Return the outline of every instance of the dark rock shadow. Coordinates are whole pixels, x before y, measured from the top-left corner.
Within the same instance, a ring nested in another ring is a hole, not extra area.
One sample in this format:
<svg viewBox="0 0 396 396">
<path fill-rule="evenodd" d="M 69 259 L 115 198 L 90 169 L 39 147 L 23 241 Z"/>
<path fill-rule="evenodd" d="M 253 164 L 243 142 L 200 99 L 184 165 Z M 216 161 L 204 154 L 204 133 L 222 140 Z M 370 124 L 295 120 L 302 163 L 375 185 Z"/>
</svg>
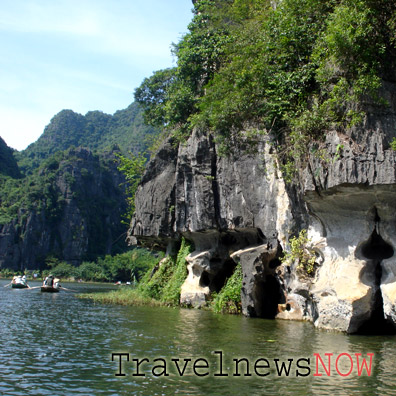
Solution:
<svg viewBox="0 0 396 396">
<path fill-rule="evenodd" d="M 357 326 L 356 334 L 372 335 L 391 335 L 396 334 L 396 327 L 394 323 L 385 317 L 383 304 L 384 305 L 381 287 L 381 281 L 383 274 L 383 268 L 381 263 L 384 259 L 388 259 L 394 255 L 394 248 L 382 238 L 378 231 L 378 225 L 379 219 L 377 216 L 376 221 L 376 225 L 371 235 L 368 240 L 360 245 L 356 250 L 355 256 L 360 259 L 366 260 L 366 264 L 361 271 L 359 275 L 360 281 L 364 284 L 372 287 L 372 293 L 371 310 L 365 316 L 360 312 L 363 301 L 368 295 L 353 303 L 353 310 L 352 321 L 362 322 Z"/>
</svg>

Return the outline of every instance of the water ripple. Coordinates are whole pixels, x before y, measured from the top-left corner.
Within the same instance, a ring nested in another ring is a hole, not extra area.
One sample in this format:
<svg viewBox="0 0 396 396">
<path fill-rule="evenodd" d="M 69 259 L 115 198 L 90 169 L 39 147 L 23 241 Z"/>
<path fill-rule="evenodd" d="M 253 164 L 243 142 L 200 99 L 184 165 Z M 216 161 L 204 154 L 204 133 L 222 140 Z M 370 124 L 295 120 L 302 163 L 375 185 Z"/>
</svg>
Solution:
<svg viewBox="0 0 396 396">
<path fill-rule="evenodd" d="M 27 395 L 91 396 L 98 394 L 106 396 L 121 395 L 228 395 L 236 393 L 254 395 L 368 395 L 379 394 L 387 396 L 393 395 L 396 388 L 394 351 L 396 344 L 395 337 L 355 337 L 315 330 L 310 324 L 281 321 L 256 320 L 239 317 L 216 315 L 209 312 L 193 310 L 157 308 L 127 307 L 95 304 L 87 300 L 77 299 L 73 293 L 43 294 L 36 290 L 13 290 L 1 287 L 7 282 L 0 282 L 0 395 Z M 119 363 L 110 359 L 113 352 L 129 352 L 131 358 L 148 358 L 152 362 L 154 358 L 164 357 L 168 363 L 173 358 L 208 359 L 211 375 L 202 379 L 192 374 L 191 367 L 181 378 L 174 367 L 169 367 L 170 373 L 168 377 L 154 377 L 151 363 L 141 368 L 146 377 L 134 377 L 135 367 L 131 362 L 124 364 L 125 377 L 115 377 Z M 375 356 L 373 375 L 359 377 L 355 375 L 345 378 L 336 375 L 319 377 L 313 377 L 313 353 L 341 353 L 346 352 L 351 354 L 373 352 Z M 296 377 L 294 367 L 290 376 L 278 377 L 272 365 L 269 377 L 232 377 L 234 366 L 233 358 L 246 357 L 252 365 L 259 358 L 267 358 L 273 365 L 274 359 L 311 357 L 312 374 L 306 378 Z M 231 374 L 225 378 L 219 378 L 212 375 L 220 370 L 218 356 L 213 351 L 222 351 L 224 355 L 223 369 Z M 96 290 L 94 285 L 73 285 L 72 288 Z"/>
</svg>

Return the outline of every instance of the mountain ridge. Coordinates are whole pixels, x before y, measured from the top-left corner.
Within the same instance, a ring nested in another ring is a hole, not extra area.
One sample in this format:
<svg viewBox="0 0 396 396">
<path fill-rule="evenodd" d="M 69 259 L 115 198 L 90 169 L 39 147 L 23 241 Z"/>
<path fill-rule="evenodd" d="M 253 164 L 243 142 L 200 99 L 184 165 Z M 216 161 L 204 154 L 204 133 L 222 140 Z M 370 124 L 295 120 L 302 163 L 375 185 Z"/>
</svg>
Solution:
<svg viewBox="0 0 396 396">
<path fill-rule="evenodd" d="M 123 236 L 127 227 L 121 223 L 127 210 L 126 197 L 127 184 L 124 176 L 117 168 L 119 155 L 137 154 L 146 150 L 152 138 L 158 133 L 158 129 L 144 125 L 141 111 L 137 103 L 132 103 L 129 107 L 110 115 L 97 111 L 91 111 L 84 116 L 71 110 L 63 110 L 54 116 L 38 140 L 20 152 L 13 151 L 0 141 L 0 169 L 6 169 L 0 179 L 0 268 L 11 268 L 15 270 L 30 269 L 44 269 L 47 258 L 52 257 L 74 264 L 79 264 L 84 260 L 95 260 L 98 256 L 121 253 L 127 249 Z"/>
</svg>

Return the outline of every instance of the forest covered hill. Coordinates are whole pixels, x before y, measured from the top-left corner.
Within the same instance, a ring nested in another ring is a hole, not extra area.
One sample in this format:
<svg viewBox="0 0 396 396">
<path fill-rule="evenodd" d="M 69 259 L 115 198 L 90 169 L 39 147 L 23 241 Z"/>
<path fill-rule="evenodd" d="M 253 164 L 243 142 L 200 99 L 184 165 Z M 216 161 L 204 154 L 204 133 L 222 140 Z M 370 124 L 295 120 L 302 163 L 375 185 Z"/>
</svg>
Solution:
<svg viewBox="0 0 396 396">
<path fill-rule="evenodd" d="M 157 133 L 156 129 L 145 124 L 143 119 L 142 112 L 137 103 L 132 103 L 128 108 L 118 111 L 111 115 L 98 111 L 90 111 L 84 116 L 69 110 L 63 110 L 54 116 L 38 140 L 30 145 L 24 150 L 15 155 L 22 172 L 28 173 L 39 166 L 43 161 L 58 151 L 63 151 L 73 147 L 85 147 L 95 152 L 111 151 L 116 144 L 124 154 L 130 151 L 135 155 L 145 150 L 150 143 L 151 136 Z"/>
<path fill-rule="evenodd" d="M 44 268 L 46 259 L 50 257 L 76 264 L 84 260 L 94 260 L 99 256 L 119 253 L 126 250 L 125 235 L 126 227 L 122 222 L 127 211 L 126 192 L 127 187 L 125 177 L 119 170 L 119 155 L 128 156 L 129 152 L 136 155 L 146 150 L 158 132 L 156 128 L 144 125 L 142 113 L 137 104 L 133 102 L 127 109 L 118 111 L 113 116 L 97 111 L 89 112 L 84 116 L 69 110 L 63 110 L 54 116 L 38 140 L 21 152 L 12 151 L 4 142 L 0 140 L 0 267 L 19 269 L 28 268 L 35 269 Z"/>
</svg>

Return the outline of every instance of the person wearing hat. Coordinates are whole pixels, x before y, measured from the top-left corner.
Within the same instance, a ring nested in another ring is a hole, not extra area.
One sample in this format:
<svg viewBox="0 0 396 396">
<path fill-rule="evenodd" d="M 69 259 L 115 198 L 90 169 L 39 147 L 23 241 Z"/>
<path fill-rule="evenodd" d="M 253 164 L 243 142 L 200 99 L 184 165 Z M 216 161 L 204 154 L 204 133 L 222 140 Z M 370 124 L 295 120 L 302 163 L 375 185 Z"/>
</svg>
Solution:
<svg viewBox="0 0 396 396">
<path fill-rule="evenodd" d="M 50 274 L 49 276 L 44 279 L 43 286 L 48 286 L 53 287 L 54 279 L 53 275 Z"/>
<path fill-rule="evenodd" d="M 54 280 L 54 287 L 57 289 L 59 289 L 61 286 L 59 282 L 60 282 L 60 279 L 56 278 Z"/>
</svg>

